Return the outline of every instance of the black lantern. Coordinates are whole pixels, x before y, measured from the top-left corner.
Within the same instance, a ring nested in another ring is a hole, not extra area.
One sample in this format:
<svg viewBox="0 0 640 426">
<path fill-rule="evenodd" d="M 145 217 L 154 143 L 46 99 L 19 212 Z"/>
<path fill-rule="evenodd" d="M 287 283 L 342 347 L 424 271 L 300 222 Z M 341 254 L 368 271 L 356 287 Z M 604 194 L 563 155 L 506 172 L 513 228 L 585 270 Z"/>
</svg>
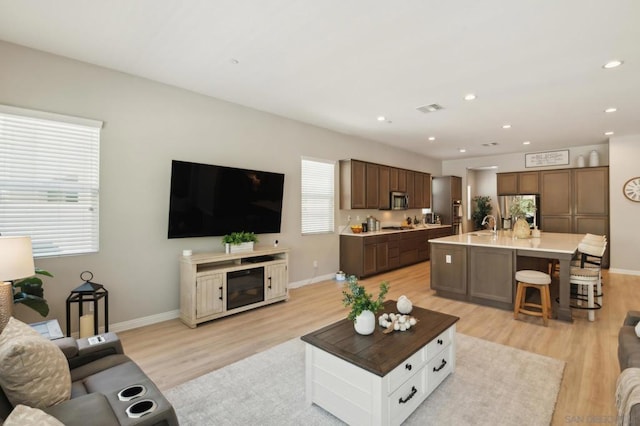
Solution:
<svg viewBox="0 0 640 426">
<path fill-rule="evenodd" d="M 108 333 L 108 292 L 102 284 L 91 282 L 93 275 L 90 271 L 85 271 L 80 274 L 80 278 L 85 282 L 73 290 L 66 300 L 66 318 L 67 330 L 66 335 L 71 337 L 71 303 L 78 303 L 79 322 L 83 316 L 83 302 L 93 302 L 93 329 L 94 335 L 99 334 L 99 308 L 98 303 L 100 299 L 104 299 L 104 331 Z"/>
</svg>

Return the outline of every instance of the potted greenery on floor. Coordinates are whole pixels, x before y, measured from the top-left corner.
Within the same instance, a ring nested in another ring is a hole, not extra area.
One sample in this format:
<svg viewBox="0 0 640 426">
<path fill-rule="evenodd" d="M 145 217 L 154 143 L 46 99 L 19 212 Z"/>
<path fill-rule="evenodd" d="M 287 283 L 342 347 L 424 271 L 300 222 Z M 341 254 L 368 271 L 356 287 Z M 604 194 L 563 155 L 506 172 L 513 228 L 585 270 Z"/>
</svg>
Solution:
<svg viewBox="0 0 640 426">
<path fill-rule="evenodd" d="M 377 299 L 373 299 L 373 295 L 366 292 L 364 286 L 358 285 L 358 281 L 356 277 L 352 275 L 348 279 L 343 290 L 343 305 L 352 307 L 347 318 L 353 321 L 356 332 L 363 335 L 368 335 L 374 332 L 376 324 L 375 314 L 382 308 L 385 297 L 389 289 L 389 284 L 385 282 L 380 283 L 380 290 Z"/>
<path fill-rule="evenodd" d="M 255 242 L 258 242 L 258 238 L 256 236 L 253 232 L 246 232 L 243 231 L 239 232 L 233 232 L 229 234 L 223 236 L 222 242 L 225 246 L 225 251 L 228 255 L 230 253 L 245 252 L 249 252 L 253 251 Z"/>
</svg>

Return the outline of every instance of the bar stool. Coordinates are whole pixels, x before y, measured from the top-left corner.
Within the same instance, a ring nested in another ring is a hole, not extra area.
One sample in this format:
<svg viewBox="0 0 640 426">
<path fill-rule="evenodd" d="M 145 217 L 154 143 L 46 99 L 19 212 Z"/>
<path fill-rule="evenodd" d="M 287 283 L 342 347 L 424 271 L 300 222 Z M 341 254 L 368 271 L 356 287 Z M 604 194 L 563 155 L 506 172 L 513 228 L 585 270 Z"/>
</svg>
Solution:
<svg viewBox="0 0 640 426">
<path fill-rule="evenodd" d="M 572 304 L 572 308 L 583 309 L 588 310 L 588 321 L 595 321 L 595 310 L 602 308 L 602 291 L 601 260 L 606 249 L 607 241 L 593 241 L 582 242 L 577 246 L 581 254 L 581 263 L 577 266 L 571 266 L 570 284 L 577 287 L 576 292 L 571 294 L 571 298 L 578 301 L 576 306 Z M 584 263 L 587 257 L 595 260 L 590 261 L 588 266 Z M 582 302 L 585 301 L 585 289 L 586 295 L 587 307 L 582 306 Z"/>
<path fill-rule="evenodd" d="M 551 303 L 549 285 L 551 282 L 551 278 L 549 274 L 543 272 L 532 270 L 522 270 L 516 272 L 517 290 L 514 305 L 514 318 L 518 320 L 518 314 L 521 313 L 534 316 L 542 316 L 544 325 L 547 326 L 548 320 L 551 316 Z M 526 302 L 526 288 L 536 288 L 540 293 L 541 304 Z M 526 308 L 536 308 L 541 310 L 539 311 L 531 310 Z"/>
</svg>

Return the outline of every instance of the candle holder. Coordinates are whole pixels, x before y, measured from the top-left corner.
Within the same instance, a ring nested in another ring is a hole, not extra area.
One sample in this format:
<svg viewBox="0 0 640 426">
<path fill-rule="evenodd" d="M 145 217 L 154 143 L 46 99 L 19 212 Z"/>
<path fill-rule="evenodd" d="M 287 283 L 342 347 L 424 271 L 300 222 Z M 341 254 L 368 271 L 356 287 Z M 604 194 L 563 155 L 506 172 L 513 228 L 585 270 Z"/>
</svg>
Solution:
<svg viewBox="0 0 640 426">
<path fill-rule="evenodd" d="M 80 324 L 79 330 L 83 331 L 90 327 L 87 322 L 88 316 L 83 321 L 83 306 L 84 302 L 88 302 L 93 303 L 93 335 L 99 334 L 99 300 L 104 299 L 104 331 L 108 333 L 108 292 L 102 284 L 95 283 L 90 281 L 94 275 L 89 271 L 85 271 L 80 274 L 80 278 L 85 281 L 82 285 L 72 290 L 66 301 L 66 322 L 67 326 L 66 335 L 71 337 L 71 303 L 78 303 L 78 316 Z M 86 337 L 81 333 L 80 337 Z"/>
</svg>

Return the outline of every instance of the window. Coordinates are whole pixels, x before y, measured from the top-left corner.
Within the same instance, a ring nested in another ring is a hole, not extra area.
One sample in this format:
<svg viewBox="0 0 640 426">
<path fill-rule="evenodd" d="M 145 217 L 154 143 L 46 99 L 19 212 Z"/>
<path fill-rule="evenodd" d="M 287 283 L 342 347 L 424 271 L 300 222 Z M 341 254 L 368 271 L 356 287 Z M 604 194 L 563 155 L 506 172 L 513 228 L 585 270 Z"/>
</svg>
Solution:
<svg viewBox="0 0 640 426">
<path fill-rule="evenodd" d="M 302 157 L 301 166 L 301 227 L 303 235 L 326 233 L 330 233 L 334 232 L 334 218 L 335 214 L 334 209 L 335 202 L 334 197 L 334 192 L 335 162 L 323 160 Z"/>
<path fill-rule="evenodd" d="M 99 245 L 99 147 L 102 122 L 0 105 L 0 233 L 5 236 L 31 236 L 34 257 L 77 254 L 97 252 Z"/>
</svg>

